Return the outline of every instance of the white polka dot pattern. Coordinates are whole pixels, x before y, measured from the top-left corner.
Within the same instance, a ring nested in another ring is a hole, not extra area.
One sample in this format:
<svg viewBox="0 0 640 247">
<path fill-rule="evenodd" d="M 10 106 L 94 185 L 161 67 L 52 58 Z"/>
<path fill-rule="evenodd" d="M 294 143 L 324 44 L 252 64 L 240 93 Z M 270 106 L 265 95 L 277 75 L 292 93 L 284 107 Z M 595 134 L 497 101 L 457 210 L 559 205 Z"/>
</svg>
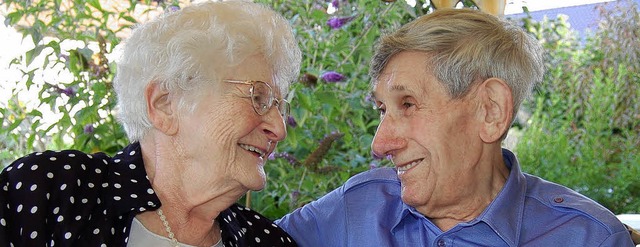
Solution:
<svg viewBox="0 0 640 247">
<path fill-rule="evenodd" d="M 290 236 L 278 226 L 258 213 L 240 205 L 236 204 L 220 214 L 217 219 L 220 223 L 222 232 L 223 242 L 225 246 L 297 246 Z"/>
<path fill-rule="evenodd" d="M 129 156 L 128 153 L 140 154 L 138 143 L 125 148 L 126 152 L 113 158 L 101 153 L 88 155 L 77 151 L 68 150 L 59 152 L 49 151 L 28 155 L 14 162 L 5 168 L 0 175 L 0 206 L 0 246 L 125 246 L 131 220 L 137 213 L 148 210 L 155 210 L 160 204 L 148 181 L 140 155 Z M 126 165 L 115 163 L 114 159 L 126 162 Z M 131 169 L 130 164 L 137 164 L 138 169 Z M 118 185 L 117 189 L 108 185 Z M 116 172 L 123 176 L 115 176 Z M 122 198 L 116 202 L 114 198 Z"/>
</svg>

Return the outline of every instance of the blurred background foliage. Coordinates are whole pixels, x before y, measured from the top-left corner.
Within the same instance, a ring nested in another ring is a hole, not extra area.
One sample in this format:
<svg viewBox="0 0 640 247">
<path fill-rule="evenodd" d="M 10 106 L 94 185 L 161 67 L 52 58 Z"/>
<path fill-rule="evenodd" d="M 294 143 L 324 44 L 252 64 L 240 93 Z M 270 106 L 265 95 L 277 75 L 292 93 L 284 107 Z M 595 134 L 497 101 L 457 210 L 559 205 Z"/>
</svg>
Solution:
<svg viewBox="0 0 640 247">
<path fill-rule="evenodd" d="M 546 49 L 548 74 L 531 101 L 525 104 L 511 135 L 517 137 L 514 146 L 524 170 L 575 189 L 601 203 L 617 214 L 640 212 L 640 120 L 639 35 L 637 27 L 640 18 L 634 2 L 618 1 L 617 5 L 599 9 L 603 22 L 584 42 L 575 35 L 562 17 L 539 22 L 527 18 L 515 20 L 539 39 Z M 301 0 L 297 1 L 259 0 L 285 16 L 293 25 L 303 53 L 301 76 L 289 95 L 292 100 L 292 116 L 287 122 L 289 136 L 279 146 L 266 165 L 269 182 L 263 191 L 253 192 L 241 201 L 271 218 L 276 218 L 336 188 L 352 175 L 372 168 L 389 165 L 388 161 L 372 156 L 370 144 L 379 120 L 368 99 L 369 91 L 367 69 L 376 39 L 382 34 L 433 10 L 428 1 L 417 1 L 415 7 L 400 1 L 340 0 Z M 3 166 L 30 152 L 48 149 L 74 149 L 112 154 L 129 143 L 116 120 L 115 97 L 111 85 L 115 69 L 112 54 L 134 25 L 165 11 L 172 11 L 190 4 L 182 1 L 126 0 L 107 6 L 98 0 L 40 0 L 22 1 L 4 0 L 1 6 L 6 8 L 5 24 L 18 30 L 34 47 L 12 60 L 10 66 L 22 74 L 21 79 L 0 86 L 1 90 L 10 90 L 13 96 L 0 103 L 0 160 Z M 36 95 L 36 105 L 28 104 L 24 92 Z M 477 8 L 473 1 L 460 1 L 466 7 Z"/>
<path fill-rule="evenodd" d="M 596 8 L 601 19 L 598 28 L 583 41 L 572 32 L 563 17 L 543 23 L 524 22 L 524 26 L 541 41 L 547 52 L 546 66 L 548 71 L 545 79 L 528 107 L 533 115 L 528 121 L 516 149 L 525 171 L 568 186 L 592 198 L 616 213 L 640 213 L 640 62 L 640 46 L 638 25 L 640 18 L 637 3 L 630 1 L 621 1 Z"/>
</svg>

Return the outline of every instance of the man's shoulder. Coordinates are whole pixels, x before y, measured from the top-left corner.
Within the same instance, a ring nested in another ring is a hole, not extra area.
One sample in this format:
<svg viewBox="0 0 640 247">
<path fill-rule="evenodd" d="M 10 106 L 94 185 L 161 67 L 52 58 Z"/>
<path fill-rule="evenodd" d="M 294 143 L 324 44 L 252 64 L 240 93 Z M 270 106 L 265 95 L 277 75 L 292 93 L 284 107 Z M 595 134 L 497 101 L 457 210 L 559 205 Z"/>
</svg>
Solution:
<svg viewBox="0 0 640 247">
<path fill-rule="evenodd" d="M 536 176 L 525 174 L 527 181 L 527 197 L 530 198 L 554 211 L 564 214 L 574 214 L 578 216 L 584 216 L 586 219 L 604 227 L 610 232 L 616 232 L 623 231 L 624 227 L 612 212 L 597 202 L 565 186 L 545 180 Z"/>
<path fill-rule="evenodd" d="M 343 187 L 345 193 L 349 193 L 349 192 L 363 188 L 382 186 L 383 187 L 399 187 L 400 185 L 395 169 L 391 168 L 376 168 L 355 175 L 346 181 Z"/>
</svg>

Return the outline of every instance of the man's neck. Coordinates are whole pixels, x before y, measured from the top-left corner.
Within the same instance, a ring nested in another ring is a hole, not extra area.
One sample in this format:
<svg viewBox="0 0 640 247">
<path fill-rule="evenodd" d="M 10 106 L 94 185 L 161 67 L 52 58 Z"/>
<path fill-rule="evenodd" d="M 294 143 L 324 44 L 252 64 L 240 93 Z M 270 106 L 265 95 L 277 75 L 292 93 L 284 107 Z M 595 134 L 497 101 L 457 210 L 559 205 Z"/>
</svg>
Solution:
<svg viewBox="0 0 640 247">
<path fill-rule="evenodd" d="M 443 204 L 434 201 L 429 208 L 417 209 L 421 212 L 443 231 L 448 231 L 456 225 L 462 222 L 468 222 L 478 217 L 491 203 L 498 195 L 506 183 L 510 171 L 504 162 L 502 155 L 501 148 L 498 147 L 499 151 L 491 150 L 490 155 L 484 156 L 485 158 L 480 159 L 481 164 L 477 166 L 475 171 L 469 171 L 477 176 L 471 186 L 466 186 L 469 191 L 458 198 L 452 198 Z"/>
</svg>

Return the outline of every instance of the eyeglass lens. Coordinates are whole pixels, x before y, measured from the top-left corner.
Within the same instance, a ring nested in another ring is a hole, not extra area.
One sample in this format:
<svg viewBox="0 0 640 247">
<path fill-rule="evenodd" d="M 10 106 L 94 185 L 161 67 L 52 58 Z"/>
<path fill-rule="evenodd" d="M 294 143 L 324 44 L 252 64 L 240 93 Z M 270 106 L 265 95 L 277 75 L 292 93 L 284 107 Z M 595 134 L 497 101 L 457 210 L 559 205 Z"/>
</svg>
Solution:
<svg viewBox="0 0 640 247">
<path fill-rule="evenodd" d="M 275 99 L 272 91 L 270 87 L 266 84 L 262 82 L 254 82 L 251 93 L 253 106 L 257 112 L 261 115 L 265 114 L 269 110 L 273 104 Z M 288 102 L 282 100 L 278 102 L 278 109 L 281 115 L 285 118 L 288 116 L 289 110 Z"/>
</svg>

